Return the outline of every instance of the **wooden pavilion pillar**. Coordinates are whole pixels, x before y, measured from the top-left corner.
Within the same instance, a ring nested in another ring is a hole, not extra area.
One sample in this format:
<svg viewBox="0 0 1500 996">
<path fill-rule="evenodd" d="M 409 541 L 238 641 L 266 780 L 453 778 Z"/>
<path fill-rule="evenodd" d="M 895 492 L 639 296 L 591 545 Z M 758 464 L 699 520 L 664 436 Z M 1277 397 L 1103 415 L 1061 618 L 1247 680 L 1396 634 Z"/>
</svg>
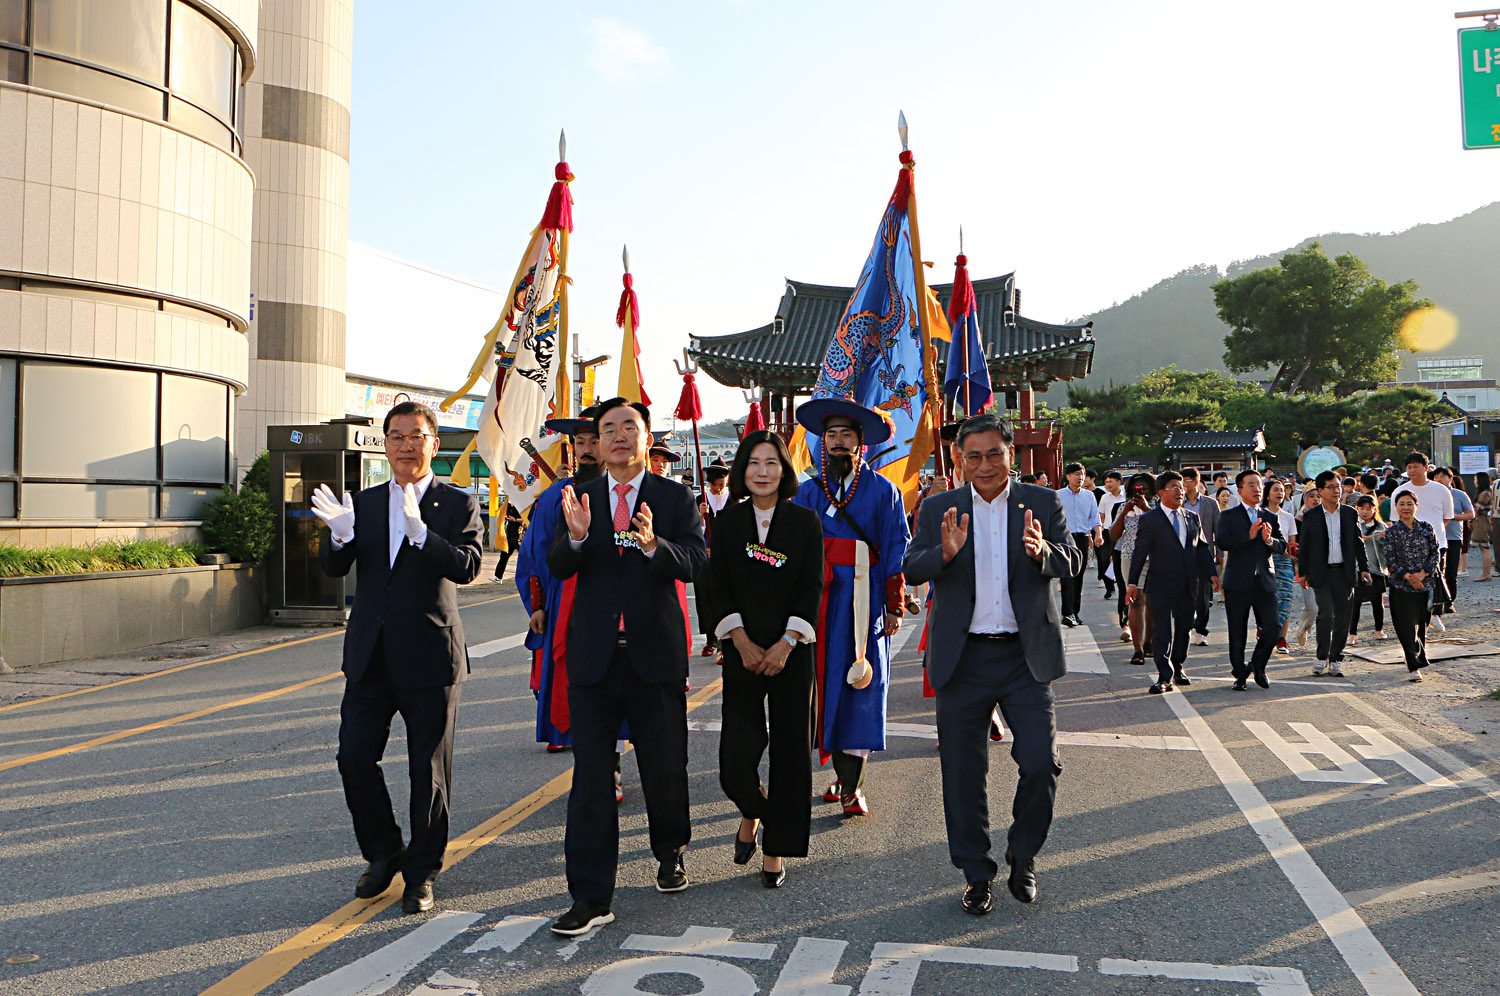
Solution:
<svg viewBox="0 0 1500 996">
<path fill-rule="evenodd" d="M 1020 387 L 1019 398 L 1018 421 L 1027 430 L 1032 429 L 1035 416 L 1034 396 L 1030 382 L 1026 382 Z M 1020 473 L 1029 474 L 1034 472 L 1034 456 L 1032 447 L 1028 445 L 1021 448 Z"/>
</svg>

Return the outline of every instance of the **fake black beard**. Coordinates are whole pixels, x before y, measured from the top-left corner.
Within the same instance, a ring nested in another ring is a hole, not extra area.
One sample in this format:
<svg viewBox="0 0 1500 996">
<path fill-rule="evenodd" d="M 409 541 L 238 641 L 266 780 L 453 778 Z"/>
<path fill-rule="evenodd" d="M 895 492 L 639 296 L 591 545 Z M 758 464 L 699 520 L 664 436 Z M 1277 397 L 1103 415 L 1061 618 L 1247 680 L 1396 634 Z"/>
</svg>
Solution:
<svg viewBox="0 0 1500 996">
<path fill-rule="evenodd" d="M 828 459 L 829 474 L 834 481 L 841 481 L 853 471 L 854 459 L 852 454 L 842 454 L 830 453 Z"/>
<path fill-rule="evenodd" d="M 599 477 L 602 473 L 602 469 L 599 463 L 592 461 L 580 460 L 574 475 L 574 483 L 579 484 L 585 484 Z"/>
</svg>

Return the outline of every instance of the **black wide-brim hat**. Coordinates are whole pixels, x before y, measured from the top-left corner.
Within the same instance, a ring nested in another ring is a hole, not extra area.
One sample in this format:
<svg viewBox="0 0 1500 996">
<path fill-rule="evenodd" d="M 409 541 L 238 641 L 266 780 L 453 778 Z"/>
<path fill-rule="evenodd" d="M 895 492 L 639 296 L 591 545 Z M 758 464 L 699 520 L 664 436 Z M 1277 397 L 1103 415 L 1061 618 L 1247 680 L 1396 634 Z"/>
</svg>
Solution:
<svg viewBox="0 0 1500 996">
<path fill-rule="evenodd" d="M 864 445 L 871 446 L 884 442 L 892 436 L 893 426 L 888 416 L 852 401 L 841 398 L 816 398 L 799 405 L 796 410 L 797 421 L 807 432 L 815 436 L 821 436 L 824 431 L 826 419 L 833 416 L 843 416 L 853 419 L 861 427 Z"/>
<path fill-rule="evenodd" d="M 590 432 L 597 433 L 597 424 L 594 419 L 582 417 L 574 418 L 560 418 L 544 420 L 543 426 L 550 431 L 567 435 L 572 437 L 581 432 Z"/>
<path fill-rule="evenodd" d="M 729 467 L 724 464 L 722 457 L 714 459 L 714 462 L 704 467 L 703 472 L 706 479 L 713 480 L 728 476 L 730 472 Z"/>
</svg>

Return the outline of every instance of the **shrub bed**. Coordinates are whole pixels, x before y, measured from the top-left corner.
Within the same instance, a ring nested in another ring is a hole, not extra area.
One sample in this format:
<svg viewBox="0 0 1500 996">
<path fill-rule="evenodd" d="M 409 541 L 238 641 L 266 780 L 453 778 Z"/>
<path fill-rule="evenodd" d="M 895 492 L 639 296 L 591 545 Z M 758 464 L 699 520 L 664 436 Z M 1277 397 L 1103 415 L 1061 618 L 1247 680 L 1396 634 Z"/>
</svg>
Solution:
<svg viewBox="0 0 1500 996">
<path fill-rule="evenodd" d="M 0 542 L 0 577 L 16 577 L 66 575 L 195 566 L 199 555 L 205 548 L 200 544 L 174 545 L 158 540 L 133 540 L 129 541 L 106 541 L 83 547 L 59 547 L 40 549 L 28 549 Z"/>
</svg>

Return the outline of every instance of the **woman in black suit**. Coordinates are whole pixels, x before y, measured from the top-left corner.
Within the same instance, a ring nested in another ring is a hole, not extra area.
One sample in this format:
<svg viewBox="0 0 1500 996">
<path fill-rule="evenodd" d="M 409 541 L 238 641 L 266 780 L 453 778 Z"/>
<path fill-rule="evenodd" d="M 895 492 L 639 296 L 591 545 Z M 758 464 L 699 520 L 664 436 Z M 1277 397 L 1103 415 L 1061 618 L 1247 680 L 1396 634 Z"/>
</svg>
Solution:
<svg viewBox="0 0 1500 996">
<path fill-rule="evenodd" d="M 774 889 L 785 881 L 783 858 L 807 855 L 811 813 L 812 708 L 815 664 L 811 645 L 823 587 L 823 536 L 817 513 L 788 501 L 796 493 L 796 474 L 784 442 L 771 431 L 750 432 L 741 442 L 730 473 L 730 502 L 715 520 L 705 588 L 713 606 L 708 623 L 723 649 L 723 715 L 720 748 L 721 787 L 743 814 L 733 854 L 736 864 L 747 864 L 755 850 L 756 825 L 763 822 L 761 884 Z M 760 783 L 757 765 L 770 744 L 770 789 Z"/>
</svg>

